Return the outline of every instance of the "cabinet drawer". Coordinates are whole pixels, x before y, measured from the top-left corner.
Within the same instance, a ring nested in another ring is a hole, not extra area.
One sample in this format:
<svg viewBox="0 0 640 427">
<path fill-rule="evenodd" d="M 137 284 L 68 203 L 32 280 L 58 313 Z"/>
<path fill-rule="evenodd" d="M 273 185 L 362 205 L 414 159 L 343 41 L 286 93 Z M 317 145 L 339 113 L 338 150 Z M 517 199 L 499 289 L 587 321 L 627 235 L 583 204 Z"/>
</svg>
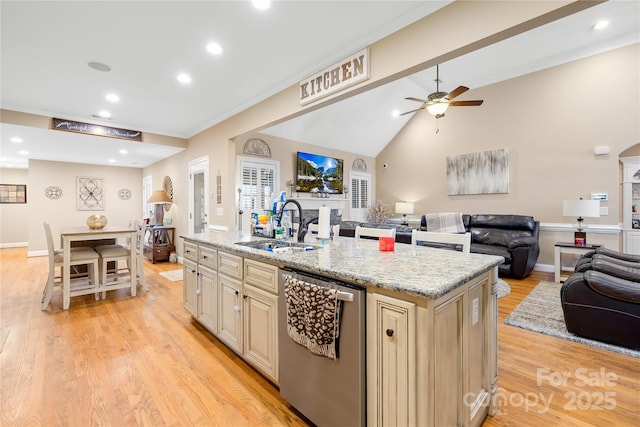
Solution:
<svg viewBox="0 0 640 427">
<path fill-rule="evenodd" d="M 278 267 L 249 259 L 244 259 L 244 272 L 245 282 L 273 293 L 277 294 L 278 290 L 278 283 L 279 271 Z"/>
<path fill-rule="evenodd" d="M 236 278 L 242 280 L 243 272 L 243 258 L 239 256 L 234 255 L 223 252 L 218 252 L 218 272 L 226 275 L 230 277 Z"/>
<path fill-rule="evenodd" d="M 190 242 L 184 241 L 183 246 L 183 257 L 189 260 L 196 262 L 198 261 L 198 246 L 195 244 Z"/>
<path fill-rule="evenodd" d="M 204 266 L 213 270 L 217 270 L 217 250 L 207 247 L 203 246 L 199 246 L 198 251 L 198 263 L 203 266 Z"/>
</svg>

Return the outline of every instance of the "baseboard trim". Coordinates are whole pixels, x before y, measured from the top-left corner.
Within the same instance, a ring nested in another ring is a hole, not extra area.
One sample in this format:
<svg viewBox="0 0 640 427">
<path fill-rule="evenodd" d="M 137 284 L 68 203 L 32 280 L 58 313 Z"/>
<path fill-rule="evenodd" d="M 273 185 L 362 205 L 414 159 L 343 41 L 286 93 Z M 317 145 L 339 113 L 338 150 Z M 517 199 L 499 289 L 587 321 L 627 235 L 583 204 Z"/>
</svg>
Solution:
<svg viewBox="0 0 640 427">
<path fill-rule="evenodd" d="M 26 247 L 28 246 L 28 242 L 16 242 L 12 243 L 0 243 L 0 248 L 5 248 L 22 247 Z"/>
</svg>

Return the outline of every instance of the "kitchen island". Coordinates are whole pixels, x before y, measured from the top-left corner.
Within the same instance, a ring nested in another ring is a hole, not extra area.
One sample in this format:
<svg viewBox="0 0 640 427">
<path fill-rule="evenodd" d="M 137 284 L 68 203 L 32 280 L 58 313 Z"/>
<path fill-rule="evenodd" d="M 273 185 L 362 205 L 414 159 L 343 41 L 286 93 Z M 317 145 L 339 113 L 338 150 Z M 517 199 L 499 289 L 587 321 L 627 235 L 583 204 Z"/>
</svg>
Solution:
<svg viewBox="0 0 640 427">
<path fill-rule="evenodd" d="M 277 325 L 272 324 L 278 313 L 265 313 L 259 326 L 265 328 L 259 334 L 268 337 L 263 351 L 255 352 L 255 346 L 245 340 L 247 336 L 257 337 L 258 333 L 247 314 L 255 305 L 240 305 L 240 294 L 245 300 L 262 297 L 260 306 L 276 311 L 278 270 L 286 267 L 366 287 L 367 425 L 479 425 L 492 410 L 493 396 L 497 387 L 497 301 L 495 287 L 498 265 L 504 261 L 499 257 L 400 244 L 395 244 L 395 252 L 379 252 L 377 241 L 339 237 L 333 241 L 312 242 L 316 250 L 290 253 L 276 253 L 236 244 L 257 239 L 240 232 L 213 232 L 184 236 L 183 256 L 185 260 L 185 305 L 203 325 L 239 354 L 277 383 L 279 369 L 287 369 L 277 365 Z M 208 289 L 205 293 L 200 283 L 207 276 Z M 203 301 L 203 292 L 210 296 Z"/>
</svg>

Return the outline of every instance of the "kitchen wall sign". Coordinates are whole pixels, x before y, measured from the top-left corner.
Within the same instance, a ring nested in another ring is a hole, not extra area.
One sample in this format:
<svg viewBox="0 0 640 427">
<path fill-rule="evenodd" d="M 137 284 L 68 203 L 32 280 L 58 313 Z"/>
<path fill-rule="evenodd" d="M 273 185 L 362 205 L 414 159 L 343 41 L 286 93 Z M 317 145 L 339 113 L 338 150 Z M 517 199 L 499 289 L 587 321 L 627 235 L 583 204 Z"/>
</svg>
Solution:
<svg viewBox="0 0 640 427">
<path fill-rule="evenodd" d="M 303 80 L 299 84 L 300 105 L 304 105 L 338 92 L 356 84 L 370 79 L 369 54 L 369 49 L 368 47 L 347 58 Z"/>
<path fill-rule="evenodd" d="M 137 141 L 142 141 L 142 132 L 138 131 L 110 127 L 61 119 L 56 118 L 52 118 L 52 129 L 56 130 L 100 136 Z"/>
</svg>

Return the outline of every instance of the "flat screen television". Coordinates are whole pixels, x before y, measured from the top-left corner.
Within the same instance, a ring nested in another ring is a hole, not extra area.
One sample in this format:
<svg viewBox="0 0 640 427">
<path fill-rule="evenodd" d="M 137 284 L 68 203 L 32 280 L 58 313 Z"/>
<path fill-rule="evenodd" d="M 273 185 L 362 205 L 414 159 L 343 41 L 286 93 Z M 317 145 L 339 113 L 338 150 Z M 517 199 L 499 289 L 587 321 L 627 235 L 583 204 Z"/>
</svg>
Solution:
<svg viewBox="0 0 640 427">
<path fill-rule="evenodd" d="M 297 152 L 297 172 L 296 179 L 297 191 L 301 192 L 318 193 L 339 194 L 343 194 L 343 168 L 344 160 L 320 155 L 301 152 Z"/>
</svg>

